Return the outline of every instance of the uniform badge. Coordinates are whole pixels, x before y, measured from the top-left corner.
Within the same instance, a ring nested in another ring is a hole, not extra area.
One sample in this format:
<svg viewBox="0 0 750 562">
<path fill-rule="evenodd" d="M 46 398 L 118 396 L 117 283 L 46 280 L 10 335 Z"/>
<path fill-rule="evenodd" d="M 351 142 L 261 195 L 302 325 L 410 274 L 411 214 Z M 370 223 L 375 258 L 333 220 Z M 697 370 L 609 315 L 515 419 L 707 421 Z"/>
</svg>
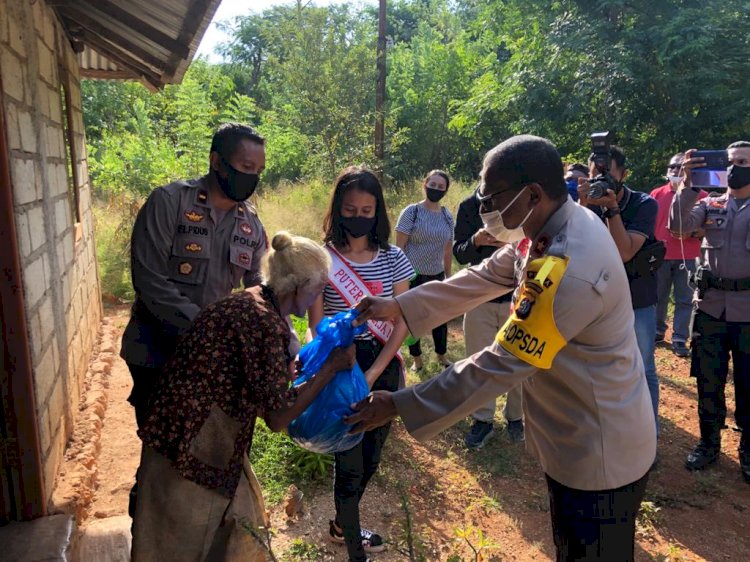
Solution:
<svg viewBox="0 0 750 562">
<path fill-rule="evenodd" d="M 206 203 L 208 200 L 208 192 L 204 190 L 200 190 L 198 193 L 198 201 L 202 203 Z"/>
<path fill-rule="evenodd" d="M 245 265 L 249 265 L 251 260 L 249 254 L 245 252 L 243 252 L 239 254 L 238 259 L 241 264 Z"/>
<path fill-rule="evenodd" d="M 515 313 L 518 318 L 522 320 L 528 318 L 535 301 L 525 296 L 519 303 L 516 308 Z"/>
<path fill-rule="evenodd" d="M 202 251 L 202 247 L 201 245 L 194 242 L 191 242 L 185 246 L 185 249 L 190 252 L 197 253 Z"/>
<path fill-rule="evenodd" d="M 542 235 L 536 243 L 533 249 L 533 254 L 539 256 L 544 255 L 549 247 L 550 239 L 548 235 Z"/>
<path fill-rule="evenodd" d="M 204 219 L 204 215 L 193 210 L 190 210 L 185 212 L 185 216 L 189 221 L 194 222 L 200 222 Z"/>
<path fill-rule="evenodd" d="M 179 265 L 179 272 L 183 275 L 188 275 L 192 272 L 193 266 L 188 262 L 184 262 Z"/>
<path fill-rule="evenodd" d="M 723 218 L 718 218 L 717 217 L 716 222 L 717 227 L 723 226 L 722 225 L 725 221 L 725 219 Z"/>
<path fill-rule="evenodd" d="M 250 225 L 247 223 L 245 223 L 244 222 L 240 224 L 240 229 L 244 234 L 249 235 L 252 233 L 252 229 Z"/>
<path fill-rule="evenodd" d="M 714 224 L 714 221 L 710 219 L 706 219 L 704 223 L 706 225 L 710 225 Z"/>
</svg>

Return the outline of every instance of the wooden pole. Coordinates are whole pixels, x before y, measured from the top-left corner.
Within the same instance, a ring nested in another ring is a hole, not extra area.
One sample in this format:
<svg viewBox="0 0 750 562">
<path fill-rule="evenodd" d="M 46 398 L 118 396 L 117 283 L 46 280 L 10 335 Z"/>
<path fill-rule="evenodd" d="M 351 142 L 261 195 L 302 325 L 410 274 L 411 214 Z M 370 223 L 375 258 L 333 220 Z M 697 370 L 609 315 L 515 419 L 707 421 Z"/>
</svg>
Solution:
<svg viewBox="0 0 750 562">
<path fill-rule="evenodd" d="M 378 166 L 382 171 L 384 154 L 384 106 L 386 91 L 386 0 L 379 0 L 379 7 L 378 35 L 377 48 L 377 73 L 375 119 L 375 129 L 374 134 L 375 156 L 378 161 Z"/>
</svg>

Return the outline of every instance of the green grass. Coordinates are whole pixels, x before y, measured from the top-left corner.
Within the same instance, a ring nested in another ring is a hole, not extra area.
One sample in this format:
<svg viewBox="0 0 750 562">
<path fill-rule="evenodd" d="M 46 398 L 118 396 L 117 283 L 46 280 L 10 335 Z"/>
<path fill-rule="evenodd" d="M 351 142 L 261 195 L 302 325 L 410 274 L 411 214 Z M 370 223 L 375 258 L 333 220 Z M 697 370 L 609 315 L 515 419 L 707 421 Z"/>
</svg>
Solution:
<svg viewBox="0 0 750 562">
<path fill-rule="evenodd" d="M 129 268 L 130 264 L 129 243 L 131 232 L 140 201 L 127 194 L 120 194 L 105 201 L 97 199 L 94 203 L 94 212 L 96 223 L 96 242 L 103 294 L 131 301 L 133 297 Z M 322 225 L 333 187 L 333 183 L 314 180 L 309 182 L 289 183 L 266 188 L 253 200 L 270 237 L 281 229 L 319 241 L 322 237 Z M 420 182 L 416 180 L 388 187 L 385 191 L 386 201 L 391 224 L 394 229 L 398 216 L 404 207 L 423 198 Z M 442 202 L 454 214 L 461 200 L 471 192 L 473 186 L 454 182 Z M 454 261 L 454 272 L 461 267 Z M 396 242 L 394 234 L 390 242 Z"/>
<path fill-rule="evenodd" d="M 333 458 L 329 455 L 321 455 L 304 450 L 296 446 L 285 433 L 275 433 L 270 431 L 262 420 L 258 420 L 255 430 L 250 456 L 250 461 L 261 484 L 265 498 L 270 504 L 278 503 L 283 497 L 290 485 L 294 484 L 301 488 L 312 484 L 326 482 L 331 478 Z"/>
</svg>

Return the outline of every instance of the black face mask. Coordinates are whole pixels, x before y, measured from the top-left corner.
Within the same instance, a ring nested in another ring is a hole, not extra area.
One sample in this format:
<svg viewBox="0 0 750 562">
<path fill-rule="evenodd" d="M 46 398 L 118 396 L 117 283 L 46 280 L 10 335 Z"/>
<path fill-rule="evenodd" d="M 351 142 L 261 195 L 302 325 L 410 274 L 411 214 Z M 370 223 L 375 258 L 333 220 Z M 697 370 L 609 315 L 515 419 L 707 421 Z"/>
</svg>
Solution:
<svg viewBox="0 0 750 562">
<path fill-rule="evenodd" d="M 750 167 L 744 167 L 733 165 L 728 168 L 727 184 L 729 188 L 735 189 L 739 189 L 749 184 L 750 184 Z"/>
<path fill-rule="evenodd" d="M 222 162 L 227 171 L 227 178 L 222 177 L 216 169 L 214 172 L 220 186 L 225 195 L 232 200 L 238 202 L 246 201 L 254 192 L 259 181 L 259 175 L 245 173 L 238 170 L 233 167 L 226 161 L 222 159 Z"/>
<path fill-rule="evenodd" d="M 448 191 L 427 187 L 426 190 L 426 196 L 429 201 L 433 202 L 437 202 L 441 200 L 445 195 Z"/>
<path fill-rule="evenodd" d="M 376 223 L 376 217 L 369 218 L 367 217 L 341 217 L 340 222 L 342 228 L 354 238 L 359 238 L 368 234 L 372 231 Z"/>
</svg>

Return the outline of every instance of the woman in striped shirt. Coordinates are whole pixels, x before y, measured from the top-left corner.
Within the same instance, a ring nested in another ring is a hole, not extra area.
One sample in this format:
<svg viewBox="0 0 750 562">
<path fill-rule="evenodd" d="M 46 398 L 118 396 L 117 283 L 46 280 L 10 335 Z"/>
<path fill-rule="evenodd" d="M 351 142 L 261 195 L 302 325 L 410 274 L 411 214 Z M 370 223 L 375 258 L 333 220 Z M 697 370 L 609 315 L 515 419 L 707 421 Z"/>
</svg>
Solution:
<svg viewBox="0 0 750 562">
<path fill-rule="evenodd" d="M 414 270 L 400 248 L 389 244 L 390 227 L 381 185 L 376 176 L 365 168 L 351 167 L 344 170 L 337 179 L 328 212 L 324 220 L 325 241 L 334 261 L 331 275 L 322 295 L 309 311 L 309 322 L 312 332 L 323 316 L 352 308 L 361 292 L 388 298 L 405 292 Z M 336 517 L 330 523 L 329 535 L 334 542 L 346 543 L 350 562 L 362 562 L 367 560 L 365 552 L 378 552 L 384 549 L 382 538 L 377 534 L 360 527 L 359 504 L 368 482 L 377 469 L 383 445 L 389 432 L 389 425 L 365 433 L 361 443 L 348 451 L 335 454 L 334 494 Z M 386 338 L 371 325 L 369 331 L 355 339 L 357 361 L 363 371 L 372 390 L 397 390 L 403 383 L 403 372 L 397 352 L 408 331 L 403 319 L 399 319 Z"/>
<path fill-rule="evenodd" d="M 446 193 L 450 183 L 449 174 L 440 170 L 433 170 L 427 174 L 422 187 L 425 193 L 425 199 L 417 203 L 407 206 L 401 213 L 396 226 L 396 243 L 406 254 L 418 274 L 411 282 L 410 287 L 415 287 L 432 280 L 442 280 L 451 273 L 452 259 L 452 247 L 454 223 L 450 210 L 438 203 Z M 446 323 L 433 329 L 432 333 L 437 359 L 441 366 L 446 367 L 451 364 L 446 357 L 448 328 Z M 412 369 L 416 371 L 423 368 L 422 353 L 419 339 L 408 346 L 414 361 Z"/>
</svg>

